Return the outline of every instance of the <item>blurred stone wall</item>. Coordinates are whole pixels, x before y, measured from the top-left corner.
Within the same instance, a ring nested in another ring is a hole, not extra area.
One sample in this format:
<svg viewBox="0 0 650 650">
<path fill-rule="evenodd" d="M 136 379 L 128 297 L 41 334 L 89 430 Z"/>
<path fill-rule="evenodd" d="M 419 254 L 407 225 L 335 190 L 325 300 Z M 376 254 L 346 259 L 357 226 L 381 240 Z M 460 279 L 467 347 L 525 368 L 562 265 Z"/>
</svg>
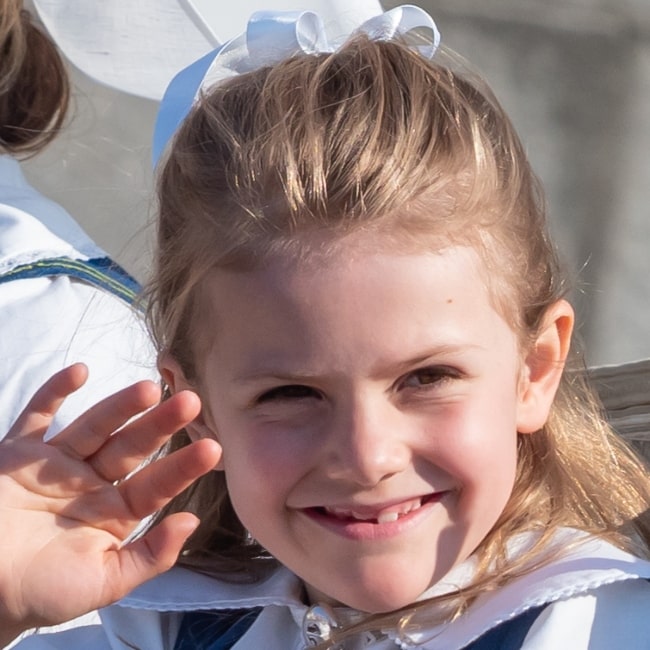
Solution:
<svg viewBox="0 0 650 650">
<path fill-rule="evenodd" d="M 485 75 L 518 127 L 535 168 L 545 184 L 554 231 L 577 279 L 573 295 L 590 364 L 616 363 L 650 356 L 650 208 L 650 2 L 643 0 L 416 0 L 437 19 L 445 44 L 463 54 Z M 94 238 L 141 279 L 145 276 L 150 258 L 150 196 L 152 184 L 149 144 L 156 107 L 153 103 L 105 89 L 74 73 L 76 110 L 68 129 L 50 150 L 25 164 L 29 177 L 40 188 L 68 208 Z M 401 3 L 383 0 L 386 8 Z"/>
<path fill-rule="evenodd" d="M 81 224 L 90 235 L 140 280 L 144 279 L 148 270 L 150 257 L 153 176 L 150 159 L 151 153 L 150 144 L 157 107 L 157 103 L 118 92 L 99 85 L 72 68 L 71 73 L 74 83 L 74 93 L 70 120 L 62 132 L 50 147 L 36 157 L 25 162 L 23 167 L 30 181 L 44 193 L 61 203 Z"/>
</svg>

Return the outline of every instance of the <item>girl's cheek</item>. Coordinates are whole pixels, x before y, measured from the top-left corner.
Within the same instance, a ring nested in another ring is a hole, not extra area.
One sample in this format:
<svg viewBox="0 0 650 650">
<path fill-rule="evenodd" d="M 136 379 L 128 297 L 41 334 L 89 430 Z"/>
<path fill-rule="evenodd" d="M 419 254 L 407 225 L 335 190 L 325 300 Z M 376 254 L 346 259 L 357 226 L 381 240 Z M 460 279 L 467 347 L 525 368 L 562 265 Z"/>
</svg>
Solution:
<svg viewBox="0 0 650 650">
<path fill-rule="evenodd" d="M 224 457 L 233 456 L 233 467 L 244 466 L 258 474 L 276 474 L 283 467 L 293 466 L 313 456 L 314 452 L 314 442 L 318 437 L 314 424 L 266 420 L 249 426 L 232 429 L 233 434 L 223 436 Z"/>
</svg>

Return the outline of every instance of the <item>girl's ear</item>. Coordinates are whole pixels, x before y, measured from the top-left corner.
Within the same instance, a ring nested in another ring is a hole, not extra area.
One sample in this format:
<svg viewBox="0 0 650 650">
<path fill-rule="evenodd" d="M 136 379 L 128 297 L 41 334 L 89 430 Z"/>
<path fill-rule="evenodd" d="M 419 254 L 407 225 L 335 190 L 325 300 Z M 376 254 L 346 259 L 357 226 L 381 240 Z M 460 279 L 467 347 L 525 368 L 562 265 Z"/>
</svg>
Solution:
<svg viewBox="0 0 650 650">
<path fill-rule="evenodd" d="M 552 404 L 563 373 L 566 359 L 569 351 L 574 321 L 574 313 L 570 304 L 565 300 L 559 300 L 548 308 L 544 316 L 538 337 L 525 359 L 522 375 L 518 402 L 517 431 L 524 434 L 533 433 L 541 429 L 547 421 Z"/>
<path fill-rule="evenodd" d="M 197 392 L 195 385 L 188 381 L 179 363 L 169 353 L 165 352 L 160 357 L 158 361 L 158 367 L 162 378 L 173 394 L 184 390 L 189 390 L 193 392 Z M 192 422 L 185 426 L 185 430 L 193 441 L 203 438 L 210 438 L 218 440 L 216 432 L 205 419 L 205 407 L 202 407 L 201 413 Z M 216 469 L 221 469 L 219 464 Z"/>
</svg>

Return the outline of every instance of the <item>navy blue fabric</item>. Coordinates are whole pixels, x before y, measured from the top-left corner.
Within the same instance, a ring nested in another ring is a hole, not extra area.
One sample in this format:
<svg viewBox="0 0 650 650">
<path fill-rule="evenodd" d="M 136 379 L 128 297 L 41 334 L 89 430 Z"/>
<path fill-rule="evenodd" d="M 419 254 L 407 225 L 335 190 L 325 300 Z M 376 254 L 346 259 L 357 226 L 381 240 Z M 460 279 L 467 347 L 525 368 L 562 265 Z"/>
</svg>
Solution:
<svg viewBox="0 0 650 650">
<path fill-rule="evenodd" d="M 21 279 L 65 275 L 77 278 L 107 291 L 132 304 L 140 290 L 139 283 L 109 257 L 95 258 L 85 261 L 62 257 L 39 260 L 31 263 L 18 266 L 6 273 L 0 275 L 0 283 Z"/>
<path fill-rule="evenodd" d="M 187 612 L 183 617 L 174 650 L 230 650 L 252 625 L 262 611 L 262 606 L 250 609 L 230 610 L 200 612 Z"/>
<path fill-rule="evenodd" d="M 262 611 L 261 607 L 251 609 L 198 612 L 189 612 L 184 615 L 174 650 L 229 650 L 243 637 Z M 464 650 L 520 650 L 527 634 L 534 622 L 547 605 L 528 610 L 520 615 L 493 628 L 465 647 Z"/>
<path fill-rule="evenodd" d="M 480 637 L 462 649 L 464 650 L 518 650 L 521 648 L 526 636 L 536 619 L 547 606 L 546 604 L 539 607 L 530 609 L 516 617 L 504 622 L 488 631 Z"/>
</svg>

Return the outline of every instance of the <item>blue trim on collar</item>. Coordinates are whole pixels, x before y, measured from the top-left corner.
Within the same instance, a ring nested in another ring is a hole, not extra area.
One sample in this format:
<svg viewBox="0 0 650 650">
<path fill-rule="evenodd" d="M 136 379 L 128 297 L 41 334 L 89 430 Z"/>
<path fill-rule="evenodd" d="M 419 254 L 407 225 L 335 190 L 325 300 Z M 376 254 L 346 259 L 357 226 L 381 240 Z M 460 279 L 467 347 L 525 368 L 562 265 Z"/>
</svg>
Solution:
<svg viewBox="0 0 650 650">
<path fill-rule="evenodd" d="M 0 283 L 21 279 L 66 275 L 86 282 L 92 285 L 107 291 L 120 298 L 129 304 L 133 304 L 141 288 L 137 281 L 121 267 L 108 257 L 96 258 L 85 261 L 63 257 L 38 260 L 30 263 L 15 266 L 12 270 L 0 275 Z"/>
<path fill-rule="evenodd" d="M 463 650 L 520 650 L 530 629 L 539 616 L 548 605 L 546 604 L 541 606 L 530 609 L 517 616 L 494 627 L 469 644 L 464 646 Z"/>
</svg>

